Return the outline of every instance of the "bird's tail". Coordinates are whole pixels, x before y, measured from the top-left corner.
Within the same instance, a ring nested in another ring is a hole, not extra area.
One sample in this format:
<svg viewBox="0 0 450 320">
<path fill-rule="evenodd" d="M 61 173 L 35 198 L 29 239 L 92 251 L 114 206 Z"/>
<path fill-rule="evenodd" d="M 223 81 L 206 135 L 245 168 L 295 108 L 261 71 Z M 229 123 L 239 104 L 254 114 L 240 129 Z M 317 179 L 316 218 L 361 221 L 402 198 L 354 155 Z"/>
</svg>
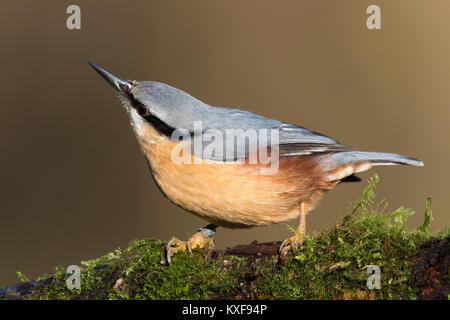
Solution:
<svg viewBox="0 0 450 320">
<path fill-rule="evenodd" d="M 368 170 L 374 166 L 385 165 L 403 165 L 424 166 L 423 162 L 417 159 L 410 157 L 397 154 L 376 152 L 352 151 L 345 152 L 341 152 L 325 155 L 322 162 L 327 173 L 327 181 L 339 181 L 356 173 Z"/>
</svg>

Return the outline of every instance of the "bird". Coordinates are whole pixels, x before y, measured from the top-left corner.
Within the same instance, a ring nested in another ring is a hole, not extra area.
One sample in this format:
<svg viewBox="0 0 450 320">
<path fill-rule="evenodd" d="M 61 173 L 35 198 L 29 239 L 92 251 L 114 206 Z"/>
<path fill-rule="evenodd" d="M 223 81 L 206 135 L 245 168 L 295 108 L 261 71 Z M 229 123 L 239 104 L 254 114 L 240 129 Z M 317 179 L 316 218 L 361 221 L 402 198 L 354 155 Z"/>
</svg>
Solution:
<svg viewBox="0 0 450 320">
<path fill-rule="evenodd" d="M 423 162 L 412 157 L 391 153 L 363 151 L 340 143 L 329 137 L 303 127 L 265 117 L 242 109 L 211 106 L 170 85 L 153 81 L 124 80 L 104 68 L 89 61 L 90 66 L 114 88 L 122 103 L 141 149 L 148 163 L 151 174 L 160 190 L 170 201 L 189 212 L 207 221 L 207 225 L 200 228 L 186 242 L 173 237 L 166 246 L 167 261 L 171 264 L 173 255 L 180 251 L 191 251 L 197 248 L 211 248 L 214 244 L 213 237 L 218 227 L 231 228 L 247 228 L 272 225 L 294 219 L 299 219 L 297 230 L 294 235 L 283 241 L 279 249 L 279 255 L 285 257 L 302 246 L 306 232 L 306 215 L 316 207 L 323 194 L 341 182 L 361 180 L 355 174 L 379 165 L 401 165 L 424 166 Z"/>
</svg>

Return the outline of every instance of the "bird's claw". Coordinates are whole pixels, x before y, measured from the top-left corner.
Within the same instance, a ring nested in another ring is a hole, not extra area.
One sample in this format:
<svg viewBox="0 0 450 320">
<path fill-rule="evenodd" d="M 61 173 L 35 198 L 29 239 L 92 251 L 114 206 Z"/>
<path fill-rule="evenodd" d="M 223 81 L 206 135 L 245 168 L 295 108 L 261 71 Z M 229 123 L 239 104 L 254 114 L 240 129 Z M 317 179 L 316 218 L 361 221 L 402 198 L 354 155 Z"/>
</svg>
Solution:
<svg viewBox="0 0 450 320">
<path fill-rule="evenodd" d="M 203 232 L 200 231 L 191 236 L 191 238 L 187 241 L 183 241 L 178 239 L 174 237 L 170 240 L 166 247 L 166 253 L 167 260 L 169 264 L 172 262 L 172 258 L 174 254 L 180 251 L 185 251 L 187 250 L 191 253 L 193 249 L 212 248 L 214 245 L 214 241 L 213 237 L 205 238 Z"/>
<path fill-rule="evenodd" d="M 297 234 L 285 240 L 284 240 L 281 245 L 279 249 L 280 257 L 285 258 L 288 254 L 290 252 L 294 252 L 299 248 L 300 248 L 303 243 L 303 234 Z"/>
<path fill-rule="evenodd" d="M 187 243 L 187 242 L 179 240 L 179 239 L 173 237 L 168 243 L 166 247 L 166 254 L 167 260 L 169 264 L 172 262 L 172 257 L 176 252 L 183 251 L 189 249 Z"/>
</svg>

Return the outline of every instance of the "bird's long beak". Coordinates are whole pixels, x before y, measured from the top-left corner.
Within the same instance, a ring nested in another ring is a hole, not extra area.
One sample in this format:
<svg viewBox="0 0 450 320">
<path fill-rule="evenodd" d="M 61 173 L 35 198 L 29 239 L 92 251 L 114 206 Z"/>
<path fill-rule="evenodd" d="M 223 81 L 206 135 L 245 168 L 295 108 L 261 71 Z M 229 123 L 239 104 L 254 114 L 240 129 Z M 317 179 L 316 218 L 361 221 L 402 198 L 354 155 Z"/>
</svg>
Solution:
<svg viewBox="0 0 450 320">
<path fill-rule="evenodd" d="M 89 65 L 101 76 L 116 90 L 121 93 L 126 93 L 130 92 L 130 91 L 133 86 L 131 83 L 122 79 L 105 69 L 89 61 Z"/>
</svg>

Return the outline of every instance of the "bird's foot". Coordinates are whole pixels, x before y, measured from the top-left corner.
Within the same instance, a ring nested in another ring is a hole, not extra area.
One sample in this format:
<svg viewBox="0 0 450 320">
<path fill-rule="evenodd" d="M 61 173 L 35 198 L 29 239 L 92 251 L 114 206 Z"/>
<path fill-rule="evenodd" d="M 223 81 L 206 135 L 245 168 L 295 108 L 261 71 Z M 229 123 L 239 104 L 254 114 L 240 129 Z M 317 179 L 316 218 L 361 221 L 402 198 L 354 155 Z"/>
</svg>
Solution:
<svg viewBox="0 0 450 320">
<path fill-rule="evenodd" d="M 214 240 L 212 236 L 215 232 L 214 230 L 204 229 L 207 227 L 199 229 L 199 231 L 192 235 L 188 241 L 183 241 L 178 239 L 174 237 L 170 240 L 166 247 L 166 251 L 167 253 L 166 257 L 169 264 L 172 262 L 172 258 L 174 254 L 180 251 L 187 251 L 192 252 L 193 249 L 201 249 L 206 248 L 211 249 L 214 245 Z"/>
<path fill-rule="evenodd" d="M 183 241 L 178 239 L 174 237 L 172 237 L 172 238 L 168 243 L 166 247 L 166 257 L 169 264 L 172 262 L 172 257 L 176 252 L 188 250 L 188 246 L 186 241 Z"/>
<path fill-rule="evenodd" d="M 279 249 L 280 256 L 282 260 L 282 261 L 286 261 L 289 252 L 294 252 L 299 248 L 300 248 L 303 243 L 304 236 L 303 233 L 299 233 L 283 241 Z"/>
</svg>

